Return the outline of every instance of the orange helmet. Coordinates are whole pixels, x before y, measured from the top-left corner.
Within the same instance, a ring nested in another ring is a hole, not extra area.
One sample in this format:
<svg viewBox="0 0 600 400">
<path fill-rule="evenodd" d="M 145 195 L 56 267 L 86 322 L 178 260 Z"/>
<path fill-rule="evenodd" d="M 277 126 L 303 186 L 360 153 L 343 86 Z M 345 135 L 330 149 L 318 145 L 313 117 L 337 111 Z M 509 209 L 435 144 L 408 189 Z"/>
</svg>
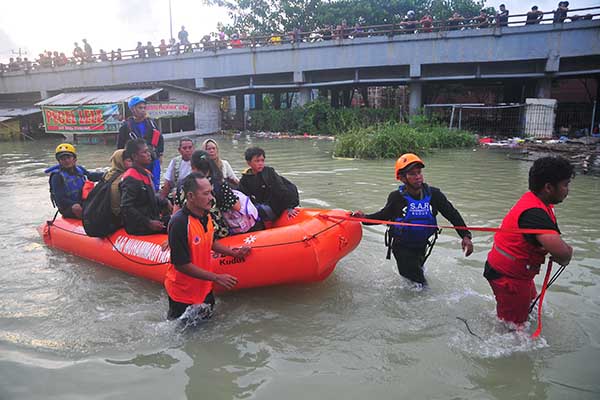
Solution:
<svg viewBox="0 0 600 400">
<path fill-rule="evenodd" d="M 399 179 L 399 173 L 411 165 L 416 163 L 420 164 L 422 168 L 425 167 L 424 162 L 416 155 L 412 153 L 407 153 L 402 155 L 396 160 L 395 169 L 396 179 L 400 180 Z"/>
</svg>

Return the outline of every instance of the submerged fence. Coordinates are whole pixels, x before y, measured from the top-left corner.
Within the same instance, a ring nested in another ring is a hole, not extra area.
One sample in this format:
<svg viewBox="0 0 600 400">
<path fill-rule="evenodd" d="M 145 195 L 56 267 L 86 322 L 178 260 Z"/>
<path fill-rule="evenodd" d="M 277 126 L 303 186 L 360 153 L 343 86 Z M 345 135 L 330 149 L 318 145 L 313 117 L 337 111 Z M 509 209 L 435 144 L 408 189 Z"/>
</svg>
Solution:
<svg viewBox="0 0 600 400">
<path fill-rule="evenodd" d="M 561 105 L 549 104 L 527 103 L 523 104 L 502 104 L 491 106 L 480 104 L 429 104 L 424 106 L 425 116 L 430 120 L 446 125 L 451 128 L 467 130 L 484 136 L 507 137 L 525 137 L 548 138 L 557 135 L 567 134 L 584 135 L 589 132 L 595 116 L 594 105 L 588 104 L 571 105 L 567 107 Z"/>
</svg>

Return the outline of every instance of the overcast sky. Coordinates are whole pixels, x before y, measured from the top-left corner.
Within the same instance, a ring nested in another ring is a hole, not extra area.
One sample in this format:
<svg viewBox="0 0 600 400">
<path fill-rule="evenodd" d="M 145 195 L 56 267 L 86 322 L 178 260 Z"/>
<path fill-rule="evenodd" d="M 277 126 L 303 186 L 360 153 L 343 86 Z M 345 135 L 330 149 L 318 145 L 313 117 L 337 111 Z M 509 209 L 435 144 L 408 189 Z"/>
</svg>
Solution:
<svg viewBox="0 0 600 400">
<path fill-rule="evenodd" d="M 120 47 L 124 50 L 134 48 L 139 40 L 145 44 L 149 40 L 156 45 L 163 39 L 169 40 L 169 19 L 168 0 L 12 0 L 0 0 L 2 7 L 0 14 L 0 60 L 6 60 L 20 48 L 27 51 L 29 59 L 35 59 L 42 50 L 65 52 L 70 57 L 75 40 L 81 45 L 81 39 L 86 38 L 92 46 L 95 53 L 102 49 L 109 51 Z M 173 31 L 174 37 L 184 24 L 192 42 L 199 41 L 202 36 L 215 30 L 217 22 L 228 22 L 227 13 L 222 9 L 204 6 L 201 0 L 172 0 Z M 503 0 L 512 15 L 527 12 L 534 3 L 543 11 L 552 11 L 556 6 L 558 0 Z M 570 2 L 570 9 L 600 5 L 600 0 L 574 0 Z M 485 5 L 498 7 L 500 1 L 487 1 Z"/>
</svg>

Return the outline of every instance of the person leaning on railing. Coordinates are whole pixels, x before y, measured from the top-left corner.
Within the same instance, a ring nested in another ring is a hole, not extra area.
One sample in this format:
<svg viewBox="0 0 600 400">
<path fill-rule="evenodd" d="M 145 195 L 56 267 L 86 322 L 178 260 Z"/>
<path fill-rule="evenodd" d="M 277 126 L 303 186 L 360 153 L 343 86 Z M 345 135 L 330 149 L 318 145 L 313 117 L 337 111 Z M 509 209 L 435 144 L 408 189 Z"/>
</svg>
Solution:
<svg viewBox="0 0 600 400">
<path fill-rule="evenodd" d="M 558 3 L 558 7 L 557 8 L 554 12 L 553 19 L 553 23 L 562 23 L 566 20 L 568 11 L 569 2 L 567 1 L 562 1 Z"/>
<path fill-rule="evenodd" d="M 472 19 L 472 23 L 476 25 L 476 27 L 481 29 L 489 27 L 489 17 L 485 9 L 480 9 L 480 14 Z"/>
<path fill-rule="evenodd" d="M 461 29 L 461 25 L 463 25 L 465 18 L 461 16 L 459 12 L 454 12 L 451 18 L 447 20 L 448 29 L 451 30 L 456 30 Z"/>
<path fill-rule="evenodd" d="M 528 25 L 539 24 L 542 19 L 543 19 L 543 15 L 544 13 L 538 9 L 538 6 L 534 5 L 529 12 L 527 12 L 526 20 L 525 24 Z"/>
<path fill-rule="evenodd" d="M 509 10 L 508 11 L 503 3 L 499 7 L 499 11 L 496 15 L 496 24 L 499 26 L 508 26 Z"/>
<path fill-rule="evenodd" d="M 433 24 L 433 17 L 427 12 L 421 19 L 419 22 L 421 26 L 421 31 L 424 32 L 429 33 L 427 32 L 432 32 Z"/>
</svg>

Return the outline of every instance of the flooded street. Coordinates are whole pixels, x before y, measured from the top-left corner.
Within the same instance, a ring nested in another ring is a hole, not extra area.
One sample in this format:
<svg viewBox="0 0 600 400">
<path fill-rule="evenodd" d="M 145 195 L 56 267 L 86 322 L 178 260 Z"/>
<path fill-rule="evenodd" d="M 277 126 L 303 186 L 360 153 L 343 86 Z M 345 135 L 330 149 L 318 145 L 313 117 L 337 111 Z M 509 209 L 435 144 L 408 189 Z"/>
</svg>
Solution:
<svg viewBox="0 0 600 400">
<path fill-rule="evenodd" d="M 0 143 L 0 203 L 4 205 L 0 230 L 0 399 L 220 399 L 243 398 L 274 399 L 338 398 L 343 399 L 448 399 L 596 399 L 600 398 L 600 210 L 600 176 L 579 176 L 572 182 L 569 197 L 557 207 L 558 222 L 565 240 L 575 248 L 574 260 L 548 292 L 544 304 L 543 337 L 535 342 L 528 338 L 537 321 L 523 334 L 510 333 L 496 321 L 493 294 L 482 274 L 484 261 L 492 243 L 492 234 L 474 232 L 475 253 L 467 259 L 462 254 L 457 233 L 445 229 L 426 265 L 430 288 L 418 293 L 399 277 L 393 260 L 385 260 L 384 227 L 367 226 L 358 249 L 342 260 L 329 278 L 318 284 L 253 289 L 218 297 L 215 317 L 199 329 L 182 333 L 175 323 L 166 321 L 167 297 L 161 286 L 44 246 L 35 228 L 55 214 L 49 199 L 48 179 L 41 170 L 53 164 L 56 141 Z M 222 155 L 238 173 L 244 168 L 243 151 L 252 144 L 266 149 L 267 163 L 299 186 L 302 207 L 377 210 L 384 206 L 388 193 L 397 187 L 392 160 L 367 161 L 332 159 L 333 142 L 322 140 L 284 140 L 217 137 Z M 441 188 L 471 226 L 498 227 L 505 213 L 527 188 L 528 161 L 510 160 L 505 153 L 467 149 L 435 152 L 424 157 L 426 182 Z M 79 145 L 79 164 L 91 169 L 106 166 L 114 148 L 102 145 Z M 175 157 L 177 141 L 167 141 L 165 159 Z M 457 317 L 466 319 L 476 338 Z M 439 224 L 448 223 L 440 215 Z"/>
</svg>

